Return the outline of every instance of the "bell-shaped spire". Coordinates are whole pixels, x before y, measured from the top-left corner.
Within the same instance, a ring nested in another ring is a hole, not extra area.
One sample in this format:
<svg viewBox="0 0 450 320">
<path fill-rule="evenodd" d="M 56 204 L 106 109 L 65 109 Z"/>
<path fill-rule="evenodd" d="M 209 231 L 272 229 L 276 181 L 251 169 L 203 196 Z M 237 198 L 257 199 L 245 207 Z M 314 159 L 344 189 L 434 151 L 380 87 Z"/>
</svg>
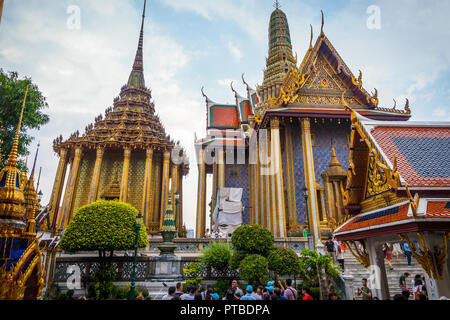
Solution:
<svg viewBox="0 0 450 320">
<path fill-rule="evenodd" d="M 144 29 L 145 16 L 146 6 L 146 0 L 144 2 L 144 7 L 142 17 L 142 21 L 139 40 L 138 47 L 132 70 L 127 84 L 128 87 L 133 87 L 141 89 L 145 89 L 145 83 L 143 71 L 144 71 L 143 64 L 143 51 Z"/>
</svg>

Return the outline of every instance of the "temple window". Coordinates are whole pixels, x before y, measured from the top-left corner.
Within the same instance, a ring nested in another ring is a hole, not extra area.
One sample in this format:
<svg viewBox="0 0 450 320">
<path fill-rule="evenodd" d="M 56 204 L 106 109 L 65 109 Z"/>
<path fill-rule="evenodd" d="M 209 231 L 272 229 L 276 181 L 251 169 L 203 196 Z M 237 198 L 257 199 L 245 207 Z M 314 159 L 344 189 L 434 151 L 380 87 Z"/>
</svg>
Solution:
<svg viewBox="0 0 450 320">
<path fill-rule="evenodd" d="M 229 178 L 239 178 L 240 176 L 239 167 L 237 166 L 231 166 L 229 169 Z"/>
</svg>

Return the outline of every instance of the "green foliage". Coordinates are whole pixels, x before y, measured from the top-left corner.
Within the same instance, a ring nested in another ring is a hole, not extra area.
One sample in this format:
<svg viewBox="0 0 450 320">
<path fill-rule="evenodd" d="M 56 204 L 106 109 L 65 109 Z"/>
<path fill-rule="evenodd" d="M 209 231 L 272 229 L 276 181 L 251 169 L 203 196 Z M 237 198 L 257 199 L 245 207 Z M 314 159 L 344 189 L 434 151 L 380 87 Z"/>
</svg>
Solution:
<svg viewBox="0 0 450 320">
<path fill-rule="evenodd" d="M 138 211 L 128 204 L 115 201 L 97 201 L 97 202 L 87 205 L 79 209 L 70 223 L 63 236 L 60 244 L 62 249 L 69 252 L 74 253 L 78 251 L 102 251 L 129 250 L 134 248 L 136 235 L 135 227 L 137 220 Z M 140 249 L 147 247 L 149 242 L 145 226 L 140 228 L 138 245 Z M 142 219 L 139 223 L 144 226 Z"/>
<path fill-rule="evenodd" d="M 146 289 L 145 288 L 142 292 L 142 296 L 145 298 L 149 297 L 149 291 Z"/>
<path fill-rule="evenodd" d="M 262 284 L 267 282 L 268 270 L 268 262 L 266 258 L 260 255 L 255 254 L 248 256 L 242 260 L 239 266 L 239 270 L 240 278 L 246 281 L 251 284 L 256 285 Z"/>
<path fill-rule="evenodd" d="M 324 271 L 327 276 L 334 278 L 338 276 L 340 271 L 339 267 L 335 266 L 331 256 L 327 255 L 320 255 L 315 251 L 307 249 L 303 249 L 300 255 L 300 262 L 303 267 L 305 280 L 307 280 L 312 285 L 316 286 L 319 284 L 318 271 Z"/>
<path fill-rule="evenodd" d="M 241 262 L 244 258 L 248 256 L 248 254 L 242 251 L 234 250 L 233 249 L 229 265 L 233 269 L 238 269 Z"/>
<path fill-rule="evenodd" d="M 31 78 L 27 78 L 19 79 L 18 73 L 14 72 L 5 72 L 0 68 L 0 140 L 2 140 L 0 154 L 0 171 L 4 166 L 11 150 L 14 138 L 27 85 L 29 86 L 22 124 L 21 134 L 19 140 L 19 144 L 18 155 L 23 156 L 29 154 L 27 149 L 33 138 L 25 133 L 30 129 L 38 129 L 49 121 L 49 116 L 43 113 L 43 109 L 48 108 L 46 99 L 39 90 L 38 86 L 32 83 Z M 24 164 L 20 163 L 20 167 Z"/>
<path fill-rule="evenodd" d="M 300 261 L 297 255 L 292 249 L 288 248 L 280 248 L 276 247 L 270 251 L 268 256 L 269 268 L 272 271 L 276 274 L 280 276 L 300 275 L 302 270 L 301 266 Z"/>
<path fill-rule="evenodd" d="M 213 268 L 220 271 L 227 270 L 231 256 L 231 251 L 228 244 L 220 242 L 214 242 L 203 249 L 201 258 L 200 259 L 201 264 L 209 268 Z"/>
<path fill-rule="evenodd" d="M 186 267 L 182 269 L 187 279 L 186 282 L 187 285 L 192 285 L 199 286 L 200 282 L 204 279 L 202 277 L 194 276 L 196 275 L 201 271 L 201 267 L 200 263 L 196 262 L 193 262 L 186 264 Z M 187 286 L 183 286 L 186 287 L 187 289 Z"/>
<path fill-rule="evenodd" d="M 232 242 L 233 246 L 237 251 L 241 251 L 250 254 L 259 254 L 265 256 L 273 245 L 274 244 L 274 240 L 273 236 L 268 229 L 262 226 L 258 225 L 243 225 L 234 231 L 232 238 Z"/>
<path fill-rule="evenodd" d="M 214 284 L 213 288 L 215 292 L 219 294 L 220 297 L 224 297 L 227 291 L 230 286 L 230 282 L 227 280 L 220 279 Z"/>
</svg>

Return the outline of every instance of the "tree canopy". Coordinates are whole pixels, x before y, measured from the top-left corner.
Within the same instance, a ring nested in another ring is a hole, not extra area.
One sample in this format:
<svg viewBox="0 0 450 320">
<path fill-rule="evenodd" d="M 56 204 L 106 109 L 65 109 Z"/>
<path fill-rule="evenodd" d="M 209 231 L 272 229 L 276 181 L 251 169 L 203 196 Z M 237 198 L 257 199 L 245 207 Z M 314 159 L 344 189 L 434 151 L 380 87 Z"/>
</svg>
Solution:
<svg viewBox="0 0 450 320">
<path fill-rule="evenodd" d="M 117 250 L 129 250 L 134 248 L 135 240 L 136 236 L 135 227 L 137 220 L 138 211 L 129 204 L 116 201 L 106 201 L 102 200 L 85 206 L 79 209 L 63 234 L 60 245 L 63 250 L 73 253 L 80 251 L 96 251 L 103 252 L 107 251 L 111 252 Z M 144 248 L 148 246 L 149 242 L 147 232 L 142 219 L 140 222 L 141 225 L 138 244 L 139 248 Z"/>
<path fill-rule="evenodd" d="M 0 170 L 4 167 L 11 151 L 18 122 L 20 116 L 21 108 L 27 85 L 29 86 L 28 94 L 23 117 L 18 152 L 19 156 L 24 156 L 29 154 L 27 149 L 34 138 L 25 133 L 30 129 L 38 129 L 49 121 L 49 116 L 42 111 L 48 107 L 46 99 L 40 91 L 37 85 L 32 82 L 31 78 L 26 78 L 20 79 L 17 72 L 5 72 L 0 68 L 0 138 L 1 142 L 0 161 Z"/>
</svg>

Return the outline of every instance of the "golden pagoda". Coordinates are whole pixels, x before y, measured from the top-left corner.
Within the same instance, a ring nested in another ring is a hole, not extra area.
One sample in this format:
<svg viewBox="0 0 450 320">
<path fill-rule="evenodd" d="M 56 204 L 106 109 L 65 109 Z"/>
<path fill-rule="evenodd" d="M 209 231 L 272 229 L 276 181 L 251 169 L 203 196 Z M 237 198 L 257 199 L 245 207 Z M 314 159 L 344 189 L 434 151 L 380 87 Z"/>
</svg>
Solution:
<svg viewBox="0 0 450 320">
<path fill-rule="evenodd" d="M 143 63 L 143 50 L 145 7 L 145 2 L 144 7 L 138 47 L 132 70 L 127 83 L 121 89 L 119 97 L 115 98 L 113 105 L 105 110 L 105 115 L 99 115 L 93 124 L 86 126 L 84 133 L 76 132 L 64 141 L 61 136 L 54 140 L 54 150 L 60 157 L 49 205 L 52 233 L 58 233 L 65 229 L 76 211 L 83 206 L 99 199 L 118 200 L 130 204 L 142 213 L 147 228 L 150 233 L 157 233 L 161 228 L 169 194 L 169 185 L 171 181 L 173 193 L 179 192 L 182 204 L 182 180 L 189 170 L 189 163 L 185 152 L 179 144 L 171 140 L 155 111 L 151 90 L 145 86 Z M 182 230 L 182 205 L 179 205 L 177 229 Z M 64 193 L 64 182 L 67 180 Z M 67 179 L 65 175 L 69 171 Z"/>
<path fill-rule="evenodd" d="M 38 201 L 33 179 L 35 164 L 30 177 L 26 180 L 25 185 L 21 184 L 21 174 L 17 167 L 17 155 L 19 136 L 28 90 L 27 88 L 12 149 L 6 166 L 0 173 L 0 300 L 30 300 L 39 299 L 43 289 L 45 274 L 42 262 L 42 254 L 44 249 L 40 248 L 39 243 L 40 239 L 36 238 L 35 215 Z"/>
</svg>

